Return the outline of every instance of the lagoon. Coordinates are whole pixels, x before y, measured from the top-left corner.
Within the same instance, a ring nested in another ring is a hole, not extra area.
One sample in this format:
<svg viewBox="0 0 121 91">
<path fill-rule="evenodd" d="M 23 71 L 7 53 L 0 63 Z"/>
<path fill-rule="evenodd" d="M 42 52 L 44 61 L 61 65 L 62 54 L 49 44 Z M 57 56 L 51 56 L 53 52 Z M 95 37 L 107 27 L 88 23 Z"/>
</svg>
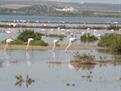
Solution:
<svg viewBox="0 0 121 91">
<path fill-rule="evenodd" d="M 113 91 L 120 91 L 121 87 L 121 64 L 119 63 L 102 63 L 90 65 L 85 64 L 81 64 L 77 62 L 73 62 L 71 61 L 74 55 L 78 52 L 81 54 L 90 54 L 96 58 L 97 60 L 101 57 L 100 56 L 105 58 L 111 61 L 113 60 L 115 56 L 120 56 L 120 54 L 110 53 L 112 52 L 106 52 L 94 49 L 68 50 L 67 54 L 64 50 L 56 50 L 54 53 L 51 49 L 43 50 L 33 50 L 28 52 L 24 50 L 20 49 L 14 49 L 6 51 L 6 53 L 1 47 L 0 52 L 0 90 L 3 91 L 11 91 L 9 90 L 16 91 L 31 91 L 35 90 L 39 91 L 43 90 L 48 91 L 52 90 L 53 91 L 61 91 L 59 90 L 66 91 L 90 91 L 88 90 L 97 91 L 108 91 L 106 90 Z M 54 22 L 62 21 L 77 22 L 105 22 L 109 21 L 116 22 L 121 22 L 121 18 L 101 18 L 87 17 L 89 18 L 84 17 L 80 18 L 81 17 L 59 17 L 37 16 L 20 16 L 4 15 L 0 15 L 0 21 L 13 20 L 38 20 L 44 22 L 49 22 L 47 21 Z M 37 32 L 45 32 L 41 30 L 43 29 L 35 28 L 0 28 L 1 32 L 0 33 L 0 39 L 1 41 L 6 39 L 7 38 L 11 37 L 11 38 L 15 39 L 19 33 L 25 29 L 31 29 Z M 69 31 L 73 33 L 77 36 L 78 40 L 73 44 L 77 44 L 81 46 L 85 44 L 86 45 L 95 45 L 98 43 L 86 43 L 88 44 L 83 43 L 79 40 L 81 32 L 84 32 L 88 33 L 89 32 L 93 34 L 94 32 L 93 30 L 73 30 L 73 29 Z M 95 32 L 102 35 L 108 33 L 121 33 L 121 31 L 99 30 Z M 56 29 L 52 31 L 49 30 L 51 29 L 46 29 L 47 33 L 49 34 L 53 33 L 58 34 L 62 33 L 66 34 L 67 37 L 68 35 L 69 34 L 65 32 L 67 31 L 57 31 Z M 42 38 L 50 44 L 54 43 L 52 41 L 57 38 L 51 38 L 43 36 L 45 37 Z M 15 78 L 19 75 L 20 76 L 21 75 L 24 80 L 24 81 L 20 82 Z M 65 38 L 65 39 L 60 42 L 63 44 L 67 44 L 68 42 L 68 37 Z M 34 82 L 30 82 L 32 83 L 26 81 L 27 77 L 27 74 L 32 80 L 33 78 Z M 12 34 L 8 36 L 9 35 L 4 32 L 7 30 L 11 30 Z"/>
<path fill-rule="evenodd" d="M 30 16 L 20 15 L 22 16 L 16 15 L 0 15 L 0 21 L 5 21 L 10 20 L 8 21 L 19 20 L 30 20 L 44 22 L 64 22 L 62 21 L 67 22 L 121 22 L 121 18 L 109 18 L 105 17 L 99 18 L 101 17 L 97 18 L 99 17 L 58 17 L 44 16 Z"/>
</svg>

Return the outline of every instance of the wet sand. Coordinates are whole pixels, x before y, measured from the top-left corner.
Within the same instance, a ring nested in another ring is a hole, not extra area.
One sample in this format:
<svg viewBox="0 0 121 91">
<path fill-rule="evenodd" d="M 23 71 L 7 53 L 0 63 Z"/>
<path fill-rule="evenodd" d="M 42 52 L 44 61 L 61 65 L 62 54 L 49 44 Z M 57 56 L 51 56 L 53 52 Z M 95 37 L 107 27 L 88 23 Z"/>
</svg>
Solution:
<svg viewBox="0 0 121 91">
<path fill-rule="evenodd" d="M 101 47 L 94 45 L 71 45 L 69 49 L 67 50 L 85 50 L 98 49 L 102 49 L 109 50 L 109 48 Z M 51 50 L 53 47 L 53 45 L 45 46 L 32 46 L 31 44 L 30 48 L 34 50 Z M 11 50 L 15 49 L 18 49 L 25 50 L 26 46 L 27 45 L 10 45 L 12 46 L 8 49 L 13 49 Z M 57 50 L 64 50 L 65 49 L 67 45 L 61 45 L 59 46 L 58 46 L 54 49 Z M 0 45 L 0 48 L 4 48 L 5 45 L 1 44 L 3 45 Z"/>
</svg>

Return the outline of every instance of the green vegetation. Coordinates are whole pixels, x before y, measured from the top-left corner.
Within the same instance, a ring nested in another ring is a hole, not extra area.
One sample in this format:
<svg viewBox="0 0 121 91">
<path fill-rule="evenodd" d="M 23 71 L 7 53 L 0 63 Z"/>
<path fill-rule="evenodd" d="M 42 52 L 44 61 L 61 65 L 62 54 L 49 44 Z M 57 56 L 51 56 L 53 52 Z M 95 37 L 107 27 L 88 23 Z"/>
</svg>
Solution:
<svg viewBox="0 0 121 91">
<path fill-rule="evenodd" d="M 27 42 L 24 42 L 20 40 L 14 40 L 12 43 L 12 44 L 21 45 L 27 44 Z"/>
<path fill-rule="evenodd" d="M 88 33 L 83 35 L 80 37 L 80 40 L 83 42 L 93 42 L 98 40 L 99 39 L 95 36 Z"/>
<path fill-rule="evenodd" d="M 110 25 L 107 29 L 109 30 L 113 29 L 114 30 L 119 30 L 121 27 L 119 26 L 114 25 Z"/>
<path fill-rule="evenodd" d="M 111 48 L 117 51 L 121 51 L 121 34 L 116 34 L 110 33 L 112 34 L 106 34 L 103 36 L 101 38 L 98 44 L 98 46 L 104 47 Z"/>
<path fill-rule="evenodd" d="M 32 45 L 39 45 L 44 46 L 48 46 L 48 42 L 47 44 L 44 40 L 34 40 L 33 42 L 32 40 Z"/>
<path fill-rule="evenodd" d="M 23 32 L 19 34 L 17 38 L 12 42 L 10 43 L 12 44 L 19 45 L 23 45 L 27 44 L 28 38 L 33 38 L 34 40 L 30 43 L 33 45 L 47 46 L 48 46 L 48 42 L 47 44 L 44 40 L 41 39 L 42 34 L 37 32 L 35 32 L 31 30 L 24 30 Z M 1 43 L 5 44 L 5 40 L 1 42 Z"/>
<path fill-rule="evenodd" d="M 34 40 L 32 42 L 33 45 L 39 45 L 44 46 L 48 46 L 48 43 L 47 43 L 41 39 L 41 36 L 43 36 L 43 34 L 36 32 L 35 32 L 31 30 L 24 30 L 17 38 L 14 42 L 14 44 L 26 44 L 28 40 L 28 38 L 33 38 Z"/>
<path fill-rule="evenodd" d="M 66 36 L 63 34 L 49 34 L 48 37 L 57 37 L 61 39 L 62 39 Z"/>
<path fill-rule="evenodd" d="M 115 55 L 113 56 L 114 60 L 114 64 L 117 65 L 121 65 L 121 55 Z"/>
<path fill-rule="evenodd" d="M 30 30 L 24 30 L 17 38 L 17 40 L 20 40 L 26 42 L 28 41 L 28 38 L 34 38 L 34 40 L 41 40 L 41 36 L 43 36 L 41 34 L 37 32 L 35 33 L 34 31 Z"/>
</svg>

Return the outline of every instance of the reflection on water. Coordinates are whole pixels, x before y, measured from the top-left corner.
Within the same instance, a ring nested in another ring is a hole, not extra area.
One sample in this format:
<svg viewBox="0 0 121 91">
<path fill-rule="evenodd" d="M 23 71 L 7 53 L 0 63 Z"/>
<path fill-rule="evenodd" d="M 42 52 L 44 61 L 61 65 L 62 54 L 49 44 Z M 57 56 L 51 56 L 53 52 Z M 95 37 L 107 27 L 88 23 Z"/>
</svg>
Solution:
<svg viewBox="0 0 121 91">
<path fill-rule="evenodd" d="M 57 56 L 56 51 L 52 51 L 51 53 L 52 55 L 52 60 L 49 60 L 48 63 L 49 64 L 48 67 L 53 67 L 53 69 L 56 65 L 57 67 L 63 63 L 61 60 L 59 60 Z"/>
<path fill-rule="evenodd" d="M 64 91 L 69 90 L 75 90 L 80 91 L 80 89 L 87 90 L 85 91 L 91 90 L 95 91 L 96 88 L 98 91 L 102 91 L 103 89 L 106 91 L 105 89 L 112 89 L 109 91 L 114 91 L 113 89 L 114 87 L 117 91 L 121 89 L 120 85 L 121 79 L 120 81 L 121 75 L 121 65 L 115 65 L 112 63 L 107 63 L 87 64 L 83 64 L 77 61 L 71 61 L 72 56 L 73 57 L 77 50 L 70 50 L 66 53 L 62 50 L 55 50 L 57 51 L 53 52 L 50 50 L 41 51 L 37 50 L 30 51 L 26 52 L 25 50 L 9 50 L 9 53 L 6 54 L 9 55 L 7 61 L 8 61 L 10 65 L 8 66 L 1 66 L 0 71 L 1 76 L 0 77 L 0 89 L 9 90 L 7 89 L 14 90 L 20 90 L 24 91 L 32 89 L 32 90 L 36 90 L 37 89 L 42 90 L 44 89 L 48 91 L 51 90 L 60 90 Z M 104 54 L 99 52 L 95 50 L 86 50 L 78 50 L 80 54 L 88 54 L 92 51 L 91 55 L 96 56 L 103 56 L 110 57 L 115 55 L 109 54 Z M 5 64 L 7 60 L 0 60 L 1 64 Z M 18 59 L 18 63 L 11 63 L 11 61 L 16 59 L 17 61 Z M 5 59 L 5 56 L 1 56 L 1 58 L 1 59 Z M 0 50 L 1 55 L 2 55 L 3 51 L 4 50 Z M 27 62 L 32 65 L 28 66 Z M 13 84 L 15 84 L 15 87 L 13 87 Z M 117 58 L 120 59 L 119 55 Z M 21 75 L 16 75 L 18 73 Z M 26 87 L 27 89 L 24 88 Z"/>
<path fill-rule="evenodd" d="M 77 62 L 73 62 L 69 63 L 74 66 L 73 67 L 76 69 L 74 70 L 79 70 L 81 68 L 83 70 L 87 70 L 94 69 L 95 65 L 96 64 L 84 64 Z"/>
<path fill-rule="evenodd" d="M 92 71 L 90 71 L 85 75 L 83 75 L 80 77 L 87 81 L 92 82 L 93 78 Z"/>
<path fill-rule="evenodd" d="M 25 84 L 25 85 L 27 88 L 31 85 L 33 85 L 31 84 L 35 82 L 35 80 L 34 80 L 28 75 L 27 74 L 26 79 L 25 77 L 24 79 L 22 75 L 16 75 L 15 77 L 16 79 L 15 86 L 19 86 L 20 87 Z"/>
<path fill-rule="evenodd" d="M 17 64 L 19 62 L 17 58 L 16 57 L 11 55 L 11 51 L 9 50 L 1 50 L 3 55 L 2 56 L 3 61 L 4 60 L 3 64 L 6 68 L 6 66 L 10 66 L 12 64 Z"/>
<path fill-rule="evenodd" d="M 26 55 L 27 63 L 29 66 L 32 65 L 32 51 L 26 51 Z"/>
<path fill-rule="evenodd" d="M 4 67 L 3 66 L 3 60 L 0 60 L 0 68 Z"/>
</svg>

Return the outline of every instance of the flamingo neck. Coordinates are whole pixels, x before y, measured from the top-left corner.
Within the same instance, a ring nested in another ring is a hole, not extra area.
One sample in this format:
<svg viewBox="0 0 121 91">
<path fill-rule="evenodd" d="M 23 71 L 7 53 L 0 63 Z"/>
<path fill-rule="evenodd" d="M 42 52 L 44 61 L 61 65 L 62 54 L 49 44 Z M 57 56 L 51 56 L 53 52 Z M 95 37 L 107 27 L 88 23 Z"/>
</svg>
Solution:
<svg viewBox="0 0 121 91">
<path fill-rule="evenodd" d="M 26 51 L 28 51 L 30 42 L 28 42 L 26 47 Z"/>
<path fill-rule="evenodd" d="M 66 53 L 68 49 L 71 45 L 72 44 L 70 40 L 69 43 L 65 49 Z"/>
</svg>

